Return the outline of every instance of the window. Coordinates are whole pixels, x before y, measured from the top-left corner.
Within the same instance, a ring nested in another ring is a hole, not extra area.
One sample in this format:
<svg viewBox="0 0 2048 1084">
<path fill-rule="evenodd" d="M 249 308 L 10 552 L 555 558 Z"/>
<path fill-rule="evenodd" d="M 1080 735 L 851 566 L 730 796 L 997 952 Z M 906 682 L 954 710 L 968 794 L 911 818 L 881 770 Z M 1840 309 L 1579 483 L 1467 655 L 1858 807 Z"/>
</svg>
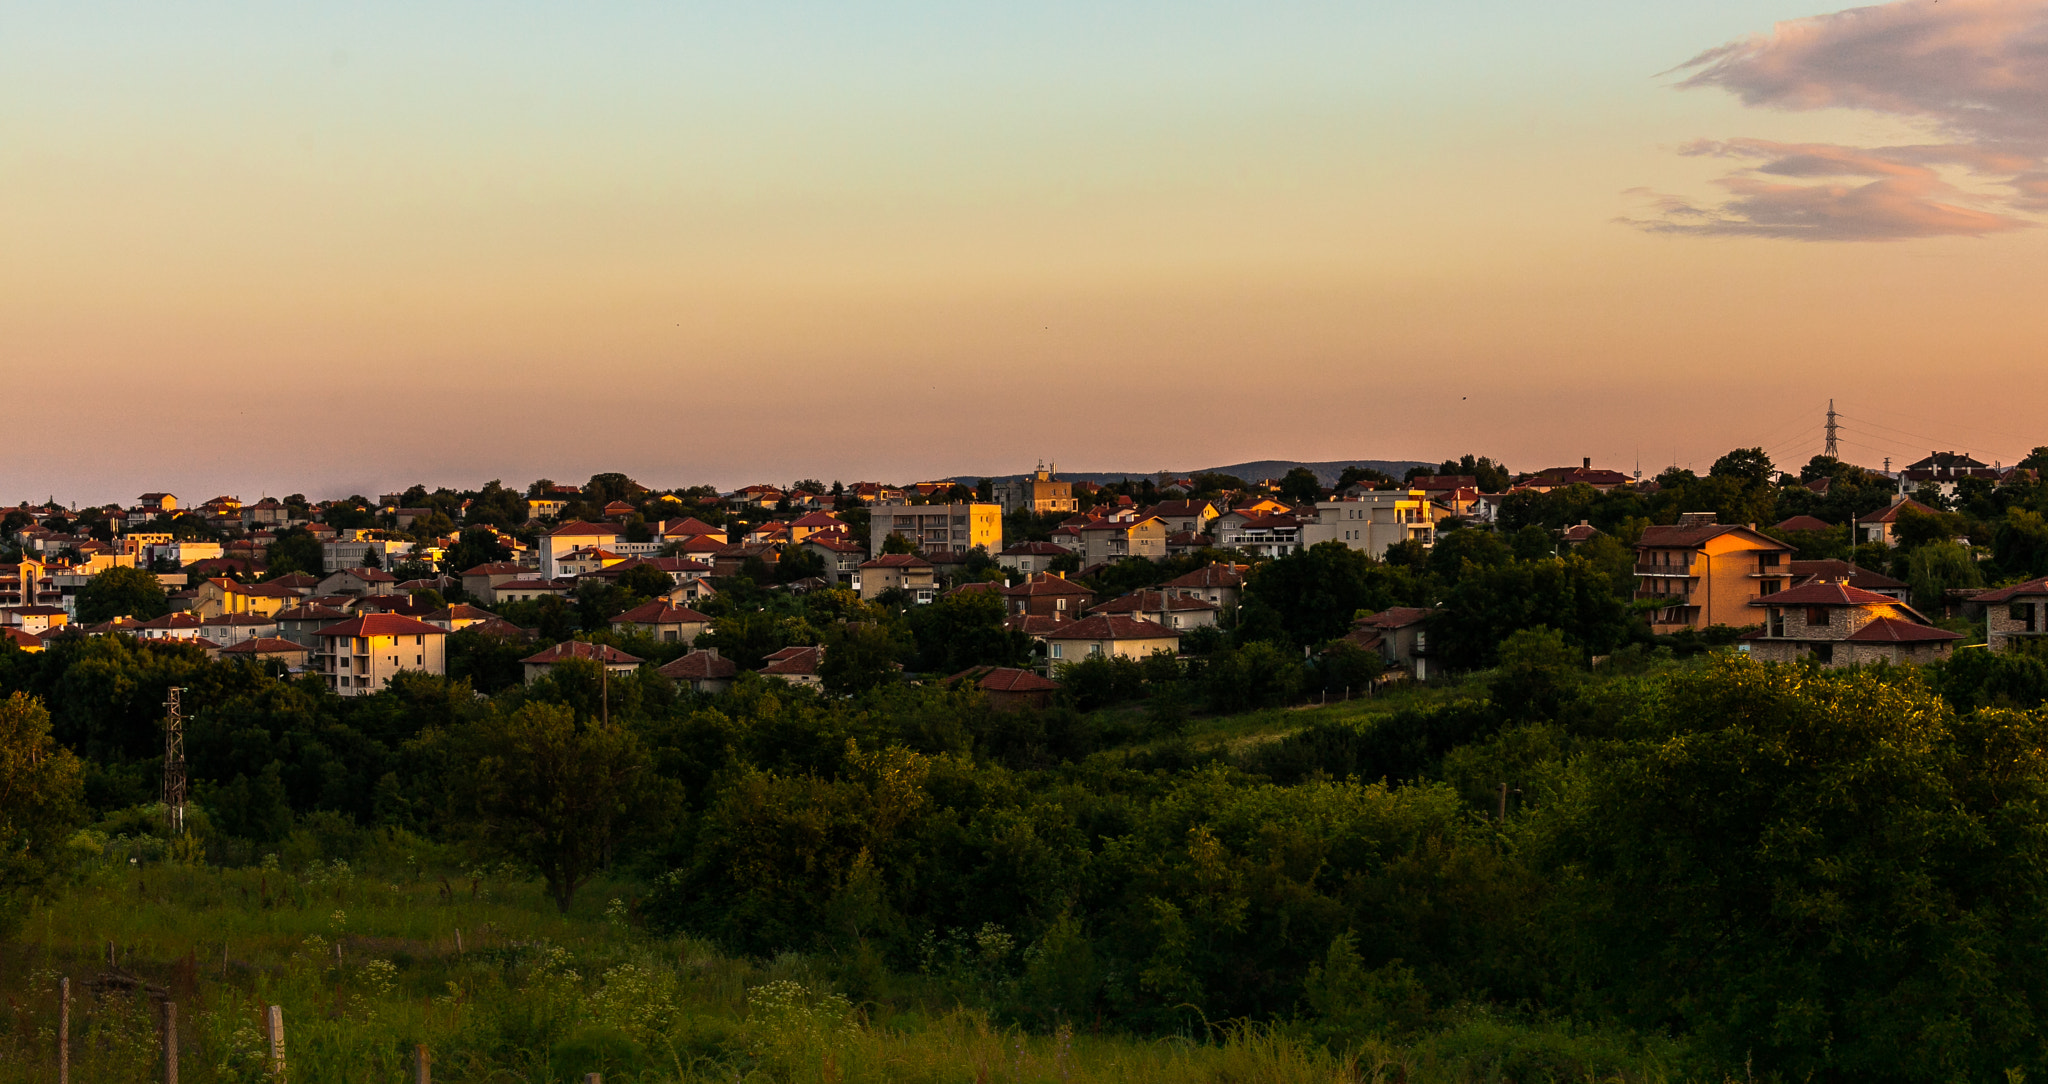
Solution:
<svg viewBox="0 0 2048 1084">
<path fill-rule="evenodd" d="M 1089 644 L 1089 655 L 1092 657 L 1102 655 L 1102 648 L 1100 643 Z"/>
<path fill-rule="evenodd" d="M 1058 659 L 1062 657 L 1062 645 L 1058 643 L 1051 643 L 1050 648 L 1051 658 Z"/>
<path fill-rule="evenodd" d="M 2031 633 L 2036 631 L 2036 608 L 2034 603 L 2013 603 L 2009 609 L 2009 616 L 2011 620 L 2022 625 L 2020 631 Z"/>
<path fill-rule="evenodd" d="M 1773 607 L 1768 610 L 1768 635 L 1775 637 L 1781 637 L 1785 635 L 1784 616 L 1783 610 Z"/>
<path fill-rule="evenodd" d="M 1806 615 L 1806 624 L 1810 627 L 1827 627 L 1830 623 L 1830 611 L 1828 607 L 1820 606 L 1812 606 L 1807 608 Z"/>
<path fill-rule="evenodd" d="M 1811 649 L 1813 657 L 1822 664 L 1831 664 L 1833 660 L 1833 643 L 1819 643 L 1813 645 Z"/>
</svg>

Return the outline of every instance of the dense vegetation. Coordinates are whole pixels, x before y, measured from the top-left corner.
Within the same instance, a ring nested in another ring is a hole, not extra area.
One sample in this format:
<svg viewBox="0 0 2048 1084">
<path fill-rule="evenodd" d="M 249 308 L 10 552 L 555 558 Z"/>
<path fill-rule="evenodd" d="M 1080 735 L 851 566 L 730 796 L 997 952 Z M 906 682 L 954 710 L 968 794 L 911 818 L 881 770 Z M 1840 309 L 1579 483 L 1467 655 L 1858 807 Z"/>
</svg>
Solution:
<svg viewBox="0 0 2048 1084">
<path fill-rule="evenodd" d="M 821 1056 L 874 1079 L 966 1076 L 952 1055 L 1014 1026 L 1044 1080 L 1060 1058 L 1138 1057 L 1145 1037 L 1235 1038 L 1181 1067 L 1197 1077 L 1256 1047 L 1307 1067 L 1263 1079 L 1331 1079 L 1352 1055 L 1439 1077 L 1581 1075 L 1957 1080 L 2041 1071 L 2048 808 L 2041 659 L 1976 654 L 1926 673 L 1770 668 L 1736 657 L 1631 652 L 1592 672 L 1560 633 L 1532 629 L 1501 644 L 1496 665 L 1460 684 L 1307 710 L 1191 719 L 1186 673 L 1138 673 L 1133 704 L 1094 711 L 993 712 L 975 693 L 896 684 L 835 698 L 749 678 L 717 698 L 678 692 L 649 671 L 609 689 L 577 670 L 479 699 L 463 681 L 417 677 L 358 701 L 181 650 L 98 637 L 0 657 L 6 702 L 6 896 L 21 955 L 5 972 L 15 994 L 125 938 L 170 982 L 187 953 L 231 957 L 206 1006 L 291 997 L 330 1047 L 382 1065 L 431 1037 L 452 1080 L 598 1058 L 656 1080 L 746 1071 L 815 1080 Z M 193 837 L 174 845 L 151 810 L 164 688 L 184 686 L 198 799 Z M 767 1057 L 753 990 L 785 978 L 770 994 L 827 1013 L 832 1027 L 795 1062 Z M 666 1009 L 629 1026 L 616 1018 L 626 981 L 660 986 Z M 379 961 L 330 967 L 306 942 L 346 932 Z M 893 1076 L 872 1058 L 905 1057 L 930 1035 L 928 1068 Z M 17 1015 L 9 1040 L 28 1052 L 41 1025 Z M 452 953 L 452 930 L 483 922 L 467 957 Z"/>
</svg>

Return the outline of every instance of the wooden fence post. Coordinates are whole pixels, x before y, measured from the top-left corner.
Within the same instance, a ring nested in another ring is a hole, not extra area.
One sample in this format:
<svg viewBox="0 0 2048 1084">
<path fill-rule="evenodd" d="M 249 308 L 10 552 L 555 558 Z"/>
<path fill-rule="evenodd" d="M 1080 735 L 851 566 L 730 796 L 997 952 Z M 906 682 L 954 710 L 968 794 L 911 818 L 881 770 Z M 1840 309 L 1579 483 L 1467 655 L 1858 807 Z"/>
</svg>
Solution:
<svg viewBox="0 0 2048 1084">
<path fill-rule="evenodd" d="M 425 1044 L 416 1044 L 415 1053 L 415 1063 L 414 1084 L 431 1084 L 431 1056 Z"/>
<path fill-rule="evenodd" d="M 71 980 L 67 977 L 60 980 L 59 989 L 58 1052 L 58 1067 L 57 1076 L 58 1084 L 69 1084 L 70 1074 L 70 1059 L 69 1032 L 71 997 Z"/>
<path fill-rule="evenodd" d="M 271 1073 L 274 1080 L 281 1082 L 286 1079 L 287 1065 L 283 1016 L 281 1006 L 269 1005 L 264 1017 L 264 1030 Z"/>
<path fill-rule="evenodd" d="M 165 1001 L 162 1008 L 162 1084 L 179 1084 L 177 1027 L 177 1006 L 175 1002 Z"/>
</svg>

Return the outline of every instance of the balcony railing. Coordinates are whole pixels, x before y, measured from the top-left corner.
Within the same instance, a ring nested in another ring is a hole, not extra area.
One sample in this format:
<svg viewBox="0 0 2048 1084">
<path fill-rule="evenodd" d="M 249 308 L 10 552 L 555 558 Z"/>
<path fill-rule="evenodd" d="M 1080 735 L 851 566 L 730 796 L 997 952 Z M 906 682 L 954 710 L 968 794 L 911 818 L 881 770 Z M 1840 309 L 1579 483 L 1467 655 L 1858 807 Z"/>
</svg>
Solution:
<svg viewBox="0 0 2048 1084">
<path fill-rule="evenodd" d="M 1632 596 L 1637 600 L 1668 600 L 1669 605 L 1687 605 L 1691 603 L 1692 593 L 1688 591 L 1682 592 L 1661 592 L 1638 589 Z"/>
<path fill-rule="evenodd" d="M 1667 565 L 1638 563 L 1634 568 L 1634 574 L 1638 576 L 1654 576 L 1691 577 L 1695 575 L 1690 565 Z"/>
</svg>

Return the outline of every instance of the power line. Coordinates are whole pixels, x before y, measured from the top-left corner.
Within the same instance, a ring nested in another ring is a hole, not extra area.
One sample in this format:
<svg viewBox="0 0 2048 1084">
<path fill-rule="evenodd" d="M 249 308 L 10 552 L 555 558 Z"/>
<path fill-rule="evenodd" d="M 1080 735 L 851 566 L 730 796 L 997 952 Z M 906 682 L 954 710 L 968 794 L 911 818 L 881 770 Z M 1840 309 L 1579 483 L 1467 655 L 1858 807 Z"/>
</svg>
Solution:
<svg viewBox="0 0 2048 1084">
<path fill-rule="evenodd" d="M 1834 405 L 1834 400 L 1830 397 L 1826 418 L 1826 437 L 1824 449 L 1824 455 L 1831 459 L 1838 459 L 1838 415 Z"/>
</svg>

